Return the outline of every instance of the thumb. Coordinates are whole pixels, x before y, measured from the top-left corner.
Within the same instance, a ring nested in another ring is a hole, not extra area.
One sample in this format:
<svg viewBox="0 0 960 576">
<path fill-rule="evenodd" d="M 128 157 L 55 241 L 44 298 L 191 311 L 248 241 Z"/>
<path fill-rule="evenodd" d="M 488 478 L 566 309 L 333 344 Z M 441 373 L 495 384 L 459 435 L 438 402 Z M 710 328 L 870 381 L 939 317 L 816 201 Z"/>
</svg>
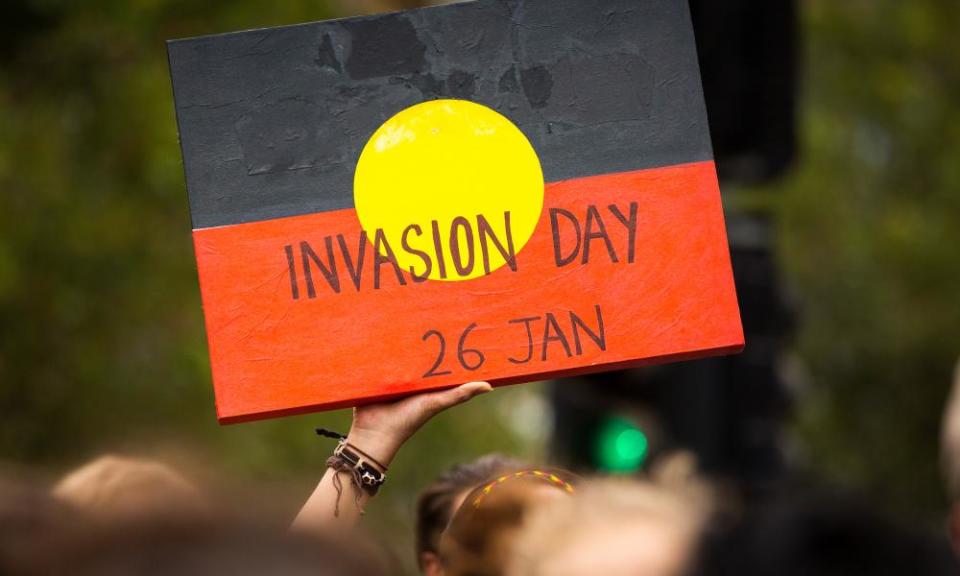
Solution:
<svg viewBox="0 0 960 576">
<path fill-rule="evenodd" d="M 429 394 L 428 402 L 431 408 L 431 412 L 435 414 L 439 412 L 463 403 L 479 395 L 492 391 L 492 386 L 487 382 L 470 382 L 457 387 Z"/>
</svg>

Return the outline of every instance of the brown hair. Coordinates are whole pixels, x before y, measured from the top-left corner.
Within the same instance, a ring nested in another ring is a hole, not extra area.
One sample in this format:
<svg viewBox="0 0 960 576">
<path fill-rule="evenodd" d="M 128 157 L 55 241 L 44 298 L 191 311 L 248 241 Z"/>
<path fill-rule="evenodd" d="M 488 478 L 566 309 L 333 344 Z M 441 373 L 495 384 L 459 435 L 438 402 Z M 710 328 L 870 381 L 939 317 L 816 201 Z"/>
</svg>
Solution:
<svg viewBox="0 0 960 576">
<path fill-rule="evenodd" d="M 475 488 L 485 481 L 498 474 L 523 468 L 525 463 L 497 454 L 489 454 L 470 462 L 454 466 L 443 473 L 419 493 L 416 508 L 415 550 L 418 564 L 422 569 L 422 554 L 426 552 L 438 553 L 441 535 L 454 513 L 453 506 L 459 495 Z"/>
<path fill-rule="evenodd" d="M 52 556 L 52 552 L 59 548 L 61 542 L 74 533 L 78 527 L 78 519 L 71 509 L 51 497 L 42 482 L 37 477 L 9 473 L 5 470 L 0 470 L 0 574 L 41 573 L 30 569 L 39 561 Z"/>
<path fill-rule="evenodd" d="M 511 471 L 479 486 L 469 493 L 441 537 L 440 554 L 445 573 L 449 576 L 503 576 L 513 554 L 513 543 L 525 527 L 528 515 L 535 509 L 552 503 L 554 497 L 566 498 L 573 494 L 578 478 L 571 473 L 557 469 Z"/>
<path fill-rule="evenodd" d="M 153 576 L 257 576 L 265 574 L 276 576 L 382 576 L 393 573 L 385 555 L 378 548 L 353 534 L 302 535 L 280 531 L 268 526 L 232 519 L 213 519 L 141 518 L 127 520 L 121 524 L 95 524 L 69 540 L 51 554 L 20 574 L 44 574 L 80 576 L 124 575 Z"/>
</svg>

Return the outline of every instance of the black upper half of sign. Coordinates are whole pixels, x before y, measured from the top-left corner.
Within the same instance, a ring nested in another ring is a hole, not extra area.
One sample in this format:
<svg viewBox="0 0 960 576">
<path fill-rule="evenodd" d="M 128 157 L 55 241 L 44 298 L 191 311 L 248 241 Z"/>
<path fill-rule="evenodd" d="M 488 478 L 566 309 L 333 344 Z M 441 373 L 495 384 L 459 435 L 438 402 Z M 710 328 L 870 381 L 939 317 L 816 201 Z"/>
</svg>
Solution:
<svg viewBox="0 0 960 576">
<path fill-rule="evenodd" d="M 358 157 L 370 136 L 387 118 L 416 103 L 439 98 L 466 99 L 489 106 L 512 120 L 527 136 L 539 156 L 546 182 L 712 159 L 712 153 L 687 0 L 480 0 L 383 15 L 330 21 L 172 41 L 168 50 L 194 229 L 353 207 L 353 178 Z"/>
</svg>

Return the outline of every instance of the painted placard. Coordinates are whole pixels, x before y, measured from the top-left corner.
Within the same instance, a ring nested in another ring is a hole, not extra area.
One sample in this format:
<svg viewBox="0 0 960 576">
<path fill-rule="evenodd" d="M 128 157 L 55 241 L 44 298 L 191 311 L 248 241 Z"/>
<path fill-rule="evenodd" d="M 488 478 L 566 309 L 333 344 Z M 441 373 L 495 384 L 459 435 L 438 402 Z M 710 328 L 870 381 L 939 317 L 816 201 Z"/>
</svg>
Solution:
<svg viewBox="0 0 960 576">
<path fill-rule="evenodd" d="M 687 2 L 680 0 L 480 0 L 442 7 L 173 41 L 168 46 L 219 420 L 229 422 L 356 405 L 477 379 L 502 384 L 739 351 L 743 340 Z"/>
</svg>

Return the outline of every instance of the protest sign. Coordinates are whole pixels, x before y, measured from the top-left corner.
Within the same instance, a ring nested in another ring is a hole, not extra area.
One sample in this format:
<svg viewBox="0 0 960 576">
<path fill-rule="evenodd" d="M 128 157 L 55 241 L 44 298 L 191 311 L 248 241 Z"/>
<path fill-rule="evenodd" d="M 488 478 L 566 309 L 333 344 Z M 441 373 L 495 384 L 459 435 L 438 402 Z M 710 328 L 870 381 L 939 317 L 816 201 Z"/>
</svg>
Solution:
<svg viewBox="0 0 960 576">
<path fill-rule="evenodd" d="M 483 378 L 499 384 L 738 351 L 743 340 L 687 2 L 680 0 L 480 0 L 393 14 L 331 21 L 173 41 L 168 45 L 219 420 L 229 422 L 354 405 Z"/>
</svg>

